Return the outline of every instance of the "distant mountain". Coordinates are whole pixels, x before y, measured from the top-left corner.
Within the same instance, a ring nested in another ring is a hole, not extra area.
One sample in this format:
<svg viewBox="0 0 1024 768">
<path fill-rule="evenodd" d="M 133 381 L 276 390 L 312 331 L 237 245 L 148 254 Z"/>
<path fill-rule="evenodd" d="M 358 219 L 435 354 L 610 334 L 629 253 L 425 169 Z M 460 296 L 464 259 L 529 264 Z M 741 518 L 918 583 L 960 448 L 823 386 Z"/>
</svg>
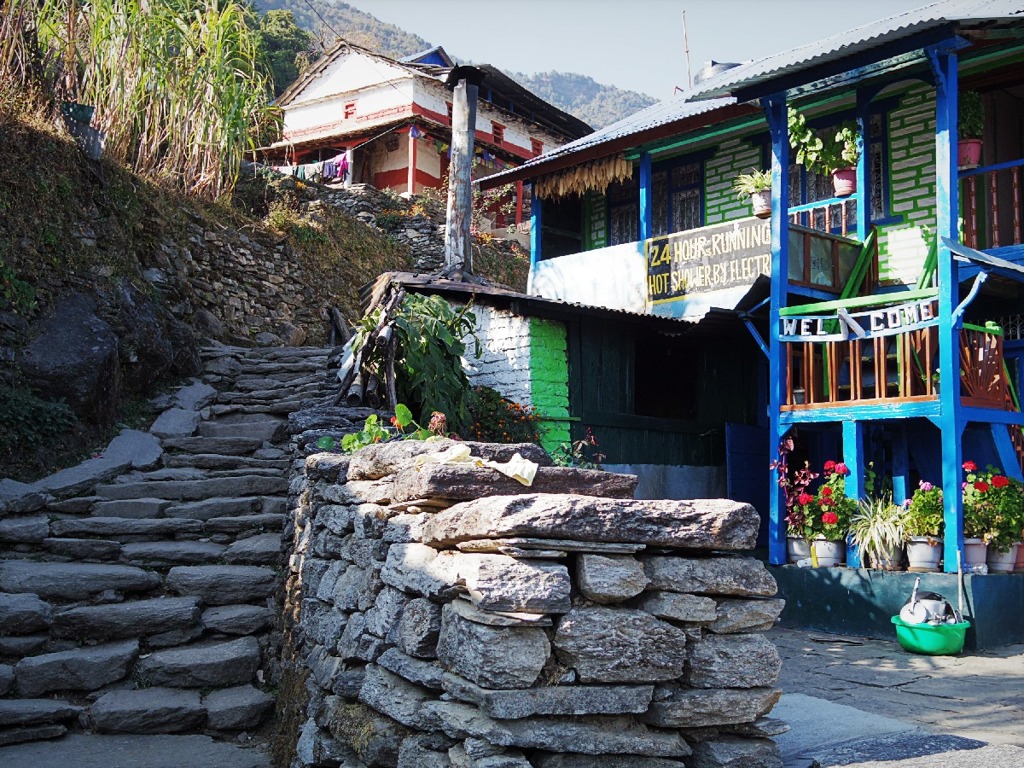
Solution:
<svg viewBox="0 0 1024 768">
<path fill-rule="evenodd" d="M 325 0 L 255 0 L 253 4 L 261 12 L 277 9 L 292 11 L 298 25 L 313 32 L 328 46 L 332 44 L 336 35 L 356 44 L 395 58 L 400 58 L 434 47 L 430 42 L 393 24 L 386 23 L 345 3 Z M 652 104 L 655 100 L 644 94 L 598 83 L 587 75 L 551 71 L 537 74 L 507 73 L 513 78 L 545 100 L 597 128 L 602 127 Z M 457 58 L 457 52 L 450 49 L 441 41 L 450 55 Z"/>
</svg>

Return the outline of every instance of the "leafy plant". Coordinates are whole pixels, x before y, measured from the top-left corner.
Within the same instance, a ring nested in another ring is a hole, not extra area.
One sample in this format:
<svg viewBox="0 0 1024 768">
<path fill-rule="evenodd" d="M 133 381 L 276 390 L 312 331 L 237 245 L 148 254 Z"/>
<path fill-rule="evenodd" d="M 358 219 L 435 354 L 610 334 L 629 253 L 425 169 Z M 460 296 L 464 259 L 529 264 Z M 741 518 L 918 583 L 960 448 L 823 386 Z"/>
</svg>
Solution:
<svg viewBox="0 0 1024 768">
<path fill-rule="evenodd" d="M 963 486 L 964 532 L 966 537 L 983 539 L 986 543 L 1004 552 L 1009 550 L 1011 545 L 1020 541 L 1024 522 L 1024 485 L 1002 474 L 1000 469 L 990 465 L 983 471 L 978 469 L 974 462 L 967 461 L 962 464 L 967 476 Z"/>
<path fill-rule="evenodd" d="M 979 139 L 983 137 L 985 120 L 984 103 L 981 94 L 976 91 L 964 91 L 958 94 L 958 139 Z"/>
<path fill-rule="evenodd" d="M 921 480 L 911 499 L 906 504 L 907 512 L 903 521 L 904 533 L 906 538 L 923 536 L 933 538 L 938 538 L 942 536 L 944 527 L 944 507 L 942 489 L 927 481 Z"/>
<path fill-rule="evenodd" d="M 771 170 L 761 170 L 751 169 L 750 173 L 739 174 L 734 181 L 732 188 L 739 198 L 745 198 L 757 192 L 770 191 L 772 186 L 771 174 Z"/>
<path fill-rule="evenodd" d="M 876 567 L 885 563 L 892 557 L 892 553 L 902 545 L 905 539 L 904 528 L 904 519 L 907 511 L 903 506 L 894 503 L 891 495 L 885 494 L 878 497 L 859 500 L 857 510 L 851 519 L 850 532 L 853 541 Z"/>
<path fill-rule="evenodd" d="M 369 445 L 395 439 L 424 440 L 445 436 L 446 422 L 444 414 L 437 412 L 433 413 L 428 427 L 424 428 L 415 421 L 409 408 L 400 402 L 395 408 L 395 416 L 391 418 L 390 426 L 382 425 L 376 413 L 368 416 L 361 431 L 345 435 L 341 442 L 342 450 L 347 453 L 353 453 Z"/>
<path fill-rule="evenodd" d="M 790 106 L 788 120 L 790 145 L 795 151 L 794 161 L 798 164 L 803 165 L 809 172 L 822 175 L 829 175 L 838 170 L 856 165 L 860 157 L 860 135 L 856 123 L 849 121 L 843 122 L 832 132 L 826 133 L 824 138 L 807 124 L 806 117 L 794 108 Z"/>
<path fill-rule="evenodd" d="M 523 406 L 504 397 L 494 389 L 484 386 L 473 387 L 473 392 L 469 406 L 472 423 L 469 428 L 469 435 L 482 442 L 510 443 L 528 442 L 537 443 L 540 439 L 537 427 L 538 417 L 536 411 L 530 406 Z"/>
<path fill-rule="evenodd" d="M 36 308 L 36 295 L 35 290 L 31 284 L 17 277 L 13 268 L 0 256 L 0 310 L 10 310 L 25 317 Z"/>
<path fill-rule="evenodd" d="M 65 403 L 45 400 L 24 387 L 0 386 L 0 463 L 8 465 L 15 460 L 20 460 L 34 453 L 42 454 L 53 449 L 53 444 L 64 437 L 77 426 L 78 421 L 71 409 Z"/>
<path fill-rule="evenodd" d="M 606 458 L 605 454 L 600 452 L 598 442 L 590 427 L 587 427 L 585 437 L 578 440 L 561 442 L 551 454 L 554 463 L 559 466 L 568 466 L 586 469 L 602 469 L 601 464 Z"/>
<path fill-rule="evenodd" d="M 395 361 L 398 397 L 420 413 L 421 420 L 427 421 L 435 410 L 446 414 L 451 428 L 456 432 L 464 430 L 470 423 L 469 410 L 470 386 L 461 362 L 466 350 L 463 338 L 473 335 L 475 316 L 467 305 L 454 308 L 441 297 L 412 294 L 405 297 L 395 316 L 393 325 L 397 343 Z M 368 336 L 380 323 L 380 308 L 363 318 L 358 324 L 354 346 L 355 351 L 363 349 Z M 382 373 L 385 364 L 383 347 L 376 345 L 365 362 Z"/>
</svg>

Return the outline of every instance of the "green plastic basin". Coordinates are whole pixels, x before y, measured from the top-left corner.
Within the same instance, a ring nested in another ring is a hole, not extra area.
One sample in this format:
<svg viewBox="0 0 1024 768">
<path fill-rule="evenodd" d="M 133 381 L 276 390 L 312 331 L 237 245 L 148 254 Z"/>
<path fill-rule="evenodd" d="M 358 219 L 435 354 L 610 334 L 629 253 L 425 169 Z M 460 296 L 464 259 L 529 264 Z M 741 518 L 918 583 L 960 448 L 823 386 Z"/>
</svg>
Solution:
<svg viewBox="0 0 1024 768">
<path fill-rule="evenodd" d="M 904 649 L 914 653 L 929 655 L 955 655 L 962 651 L 965 639 L 965 633 L 971 622 L 965 620 L 959 623 L 938 625 L 924 624 L 908 624 L 897 615 L 892 617 L 891 621 L 896 627 L 897 640 Z"/>
</svg>

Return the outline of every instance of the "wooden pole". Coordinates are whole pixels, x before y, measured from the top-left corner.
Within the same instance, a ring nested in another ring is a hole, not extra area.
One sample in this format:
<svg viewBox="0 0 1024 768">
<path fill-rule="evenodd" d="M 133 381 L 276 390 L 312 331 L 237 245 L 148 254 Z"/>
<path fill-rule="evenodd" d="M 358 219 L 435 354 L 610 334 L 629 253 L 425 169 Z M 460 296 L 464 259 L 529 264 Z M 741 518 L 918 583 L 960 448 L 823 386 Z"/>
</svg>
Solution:
<svg viewBox="0 0 1024 768">
<path fill-rule="evenodd" d="M 445 261 L 446 271 L 461 269 L 465 272 L 472 273 L 472 257 L 470 232 L 472 212 L 472 171 L 479 76 L 475 76 L 478 71 L 471 67 L 458 67 L 453 71 L 448 84 L 453 86 L 452 138 L 445 243 Z"/>
</svg>

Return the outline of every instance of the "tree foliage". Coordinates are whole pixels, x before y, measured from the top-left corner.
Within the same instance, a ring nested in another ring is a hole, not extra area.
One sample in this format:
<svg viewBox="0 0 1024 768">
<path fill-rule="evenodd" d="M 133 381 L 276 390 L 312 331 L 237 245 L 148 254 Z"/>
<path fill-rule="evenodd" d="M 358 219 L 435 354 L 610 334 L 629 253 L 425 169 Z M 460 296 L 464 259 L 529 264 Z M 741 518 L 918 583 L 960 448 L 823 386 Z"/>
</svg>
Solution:
<svg viewBox="0 0 1024 768">
<path fill-rule="evenodd" d="M 314 46 L 314 37 L 310 32 L 298 26 L 293 12 L 285 10 L 269 10 L 259 18 L 258 33 L 271 75 L 274 97 L 278 96 L 300 76 L 301 72 L 315 59 Z"/>
</svg>

